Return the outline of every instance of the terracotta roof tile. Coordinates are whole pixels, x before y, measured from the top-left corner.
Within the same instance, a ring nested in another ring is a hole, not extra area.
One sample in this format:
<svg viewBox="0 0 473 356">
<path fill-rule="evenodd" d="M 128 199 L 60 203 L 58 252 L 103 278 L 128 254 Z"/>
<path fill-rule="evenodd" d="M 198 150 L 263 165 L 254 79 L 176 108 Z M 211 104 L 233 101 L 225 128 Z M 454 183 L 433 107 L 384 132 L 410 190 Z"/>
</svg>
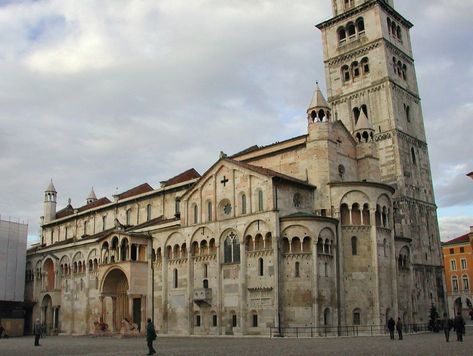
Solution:
<svg viewBox="0 0 473 356">
<path fill-rule="evenodd" d="M 142 194 L 148 192 L 153 191 L 153 188 L 147 183 L 145 183 L 130 189 L 122 193 L 118 194 L 118 199 L 120 200 L 128 198 L 134 196 Z"/>
<path fill-rule="evenodd" d="M 172 218 L 166 218 L 163 216 L 161 216 L 143 223 L 131 227 L 126 230 L 130 231 L 143 228 L 150 226 L 159 225 L 170 222 L 176 221 L 180 220 L 176 217 Z"/>
<path fill-rule="evenodd" d="M 280 144 L 283 144 L 291 141 L 296 140 L 307 137 L 308 135 L 306 134 L 305 134 L 297 136 L 282 141 L 278 141 L 267 145 L 262 146 L 254 145 L 247 148 L 241 151 L 230 156 L 230 158 L 235 158 L 242 155 L 255 151 L 261 150 L 267 148 Z"/>
<path fill-rule="evenodd" d="M 180 183 L 191 180 L 196 179 L 201 177 L 199 173 L 193 168 L 190 169 L 175 176 L 171 178 L 166 181 L 162 182 L 165 186 L 168 186 Z"/>
<path fill-rule="evenodd" d="M 466 234 L 448 241 L 443 243 L 443 245 L 448 245 L 460 243 L 465 243 L 469 242 L 469 234 Z"/>
<path fill-rule="evenodd" d="M 62 209 L 57 212 L 56 213 L 55 219 L 59 219 L 73 214 L 74 213 L 74 209 L 71 204 L 69 204 L 64 208 Z"/>
<path fill-rule="evenodd" d="M 90 203 L 78 208 L 79 213 L 80 212 L 94 208 L 111 203 L 111 202 L 107 197 L 103 197 L 99 199 L 91 203 Z"/>
</svg>

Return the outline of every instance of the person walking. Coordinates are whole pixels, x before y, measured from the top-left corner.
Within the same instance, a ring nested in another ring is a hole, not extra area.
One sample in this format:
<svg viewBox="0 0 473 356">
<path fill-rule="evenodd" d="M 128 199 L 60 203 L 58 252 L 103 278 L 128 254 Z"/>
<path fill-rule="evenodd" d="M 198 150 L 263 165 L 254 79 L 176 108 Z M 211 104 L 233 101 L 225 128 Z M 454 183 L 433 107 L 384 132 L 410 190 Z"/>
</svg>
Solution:
<svg viewBox="0 0 473 356">
<path fill-rule="evenodd" d="M 157 337 L 154 325 L 151 320 L 150 318 L 147 319 L 146 334 L 147 344 L 149 351 L 150 352 L 146 355 L 151 355 L 156 354 L 156 350 L 153 347 L 153 341 L 156 340 L 156 336 Z"/>
<path fill-rule="evenodd" d="M 449 342 L 449 336 L 452 325 L 452 323 L 450 319 L 448 318 L 447 313 L 444 313 L 443 315 L 442 324 L 442 328 L 443 328 L 446 340 L 446 342 Z"/>
<path fill-rule="evenodd" d="M 400 317 L 399 316 L 396 324 L 396 329 L 398 333 L 399 337 L 399 340 L 402 340 L 403 338 L 402 330 L 403 326 L 403 324 Z"/>
<path fill-rule="evenodd" d="M 42 327 L 41 323 L 39 319 L 36 319 L 35 326 L 34 324 L 34 329 L 35 341 L 34 346 L 40 346 L 39 341 L 40 338 L 42 333 Z"/>
<path fill-rule="evenodd" d="M 390 339 L 393 340 L 394 340 L 395 324 L 396 324 L 393 318 L 391 317 L 388 321 L 387 325 L 390 335 Z"/>
<path fill-rule="evenodd" d="M 461 312 L 458 312 L 457 315 L 454 320 L 454 326 L 457 336 L 457 341 L 463 342 L 463 336 L 465 329 L 465 322 L 461 314 Z"/>
</svg>

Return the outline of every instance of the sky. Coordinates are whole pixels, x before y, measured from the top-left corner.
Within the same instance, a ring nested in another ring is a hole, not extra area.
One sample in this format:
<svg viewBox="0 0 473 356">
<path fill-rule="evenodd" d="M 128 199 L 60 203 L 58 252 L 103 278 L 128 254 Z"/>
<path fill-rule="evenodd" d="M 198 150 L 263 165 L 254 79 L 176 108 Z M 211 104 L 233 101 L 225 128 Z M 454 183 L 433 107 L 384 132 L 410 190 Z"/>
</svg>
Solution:
<svg viewBox="0 0 473 356">
<path fill-rule="evenodd" d="M 0 0 L 0 218 L 29 223 L 29 243 L 37 239 L 45 189 L 52 178 L 58 193 L 58 209 L 64 207 L 70 197 L 74 206 L 82 206 L 92 186 L 98 197 L 113 195 L 145 182 L 157 188 L 159 183 L 191 167 L 203 172 L 218 159 L 220 151 L 231 154 L 254 144 L 263 145 L 306 133 L 305 113 L 317 81 L 325 88 L 321 35 L 314 25 L 331 17 L 331 2 L 327 0 L 159 0 L 58 0 Z M 473 181 L 464 175 L 473 170 L 473 47 L 471 43 L 473 0 L 395 0 L 395 8 L 414 24 L 411 35 L 429 148 L 442 240 L 465 234 L 473 223 Z"/>
</svg>

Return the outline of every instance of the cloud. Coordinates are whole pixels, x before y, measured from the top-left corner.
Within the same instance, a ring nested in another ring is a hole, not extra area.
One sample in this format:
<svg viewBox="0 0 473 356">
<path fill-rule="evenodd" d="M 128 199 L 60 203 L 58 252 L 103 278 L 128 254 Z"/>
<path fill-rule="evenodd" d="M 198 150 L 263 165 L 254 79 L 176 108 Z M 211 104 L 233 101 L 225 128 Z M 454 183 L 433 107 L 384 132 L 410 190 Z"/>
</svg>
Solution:
<svg viewBox="0 0 473 356">
<path fill-rule="evenodd" d="M 314 24 L 331 16 L 331 2 L 303 0 L 248 1 L 212 0 L 185 1 L 181 0 L 146 1 L 132 0 L 46 0 L 30 1 L 0 2 L 0 156 L 0 213 L 30 221 L 30 233 L 35 235 L 42 210 L 43 191 L 52 177 L 58 190 L 60 208 L 71 198 L 75 206 L 82 205 L 92 185 L 99 196 L 108 196 L 146 181 L 155 187 L 162 181 L 192 166 L 203 172 L 217 159 L 219 152 L 234 153 L 254 144 L 267 144 L 304 133 L 306 129 L 305 112 L 317 80 L 323 83 L 324 75 L 321 36 Z M 472 91 L 471 61 L 473 50 L 469 44 L 471 3 L 463 1 L 397 1 L 395 6 L 416 24 L 412 37 L 419 78 L 437 197 L 441 206 L 460 206 L 472 198 L 463 170 L 473 171 L 471 139 Z M 456 25 L 448 25 L 442 12 Z"/>
<path fill-rule="evenodd" d="M 442 241 L 447 241 L 452 239 L 463 235 L 470 232 L 470 226 L 473 226 L 473 216 L 458 216 L 454 217 L 440 217 L 439 220 L 440 234 Z"/>
</svg>

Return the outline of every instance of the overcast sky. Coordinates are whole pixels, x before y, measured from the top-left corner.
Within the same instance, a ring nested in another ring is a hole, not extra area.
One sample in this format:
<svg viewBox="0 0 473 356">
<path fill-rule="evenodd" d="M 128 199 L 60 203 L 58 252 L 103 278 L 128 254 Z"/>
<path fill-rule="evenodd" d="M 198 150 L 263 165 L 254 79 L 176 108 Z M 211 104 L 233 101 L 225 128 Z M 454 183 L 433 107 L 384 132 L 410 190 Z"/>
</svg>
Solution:
<svg viewBox="0 0 473 356">
<path fill-rule="evenodd" d="M 38 234 L 44 190 L 52 177 L 58 194 L 58 209 L 64 207 L 70 197 L 74 206 L 83 205 L 92 185 L 98 197 L 111 195 L 145 182 L 157 188 L 160 182 L 192 166 L 202 173 L 217 159 L 220 151 L 233 153 L 254 144 L 267 144 L 306 132 L 305 112 L 318 79 L 325 88 L 320 32 L 313 25 L 331 16 L 331 2 L 327 0 L 174 0 L 144 1 L 108 0 L 10 1 L 0 0 L 0 213 L 2 218 L 29 222 L 30 243 Z M 429 146 L 442 238 L 446 239 L 466 233 L 473 224 L 473 181 L 464 175 L 473 170 L 473 49 L 471 45 L 473 0 L 395 0 L 396 9 L 414 23 L 412 39 Z"/>
</svg>

